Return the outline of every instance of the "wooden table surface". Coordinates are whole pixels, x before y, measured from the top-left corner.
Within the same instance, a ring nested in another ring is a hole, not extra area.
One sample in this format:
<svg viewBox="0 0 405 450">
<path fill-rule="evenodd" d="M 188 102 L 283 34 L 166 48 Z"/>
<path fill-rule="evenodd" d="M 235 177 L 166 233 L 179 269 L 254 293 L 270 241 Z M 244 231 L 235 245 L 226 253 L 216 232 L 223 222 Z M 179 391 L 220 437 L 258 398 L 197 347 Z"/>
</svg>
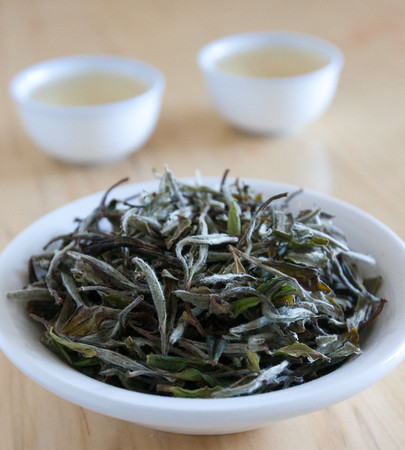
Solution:
<svg viewBox="0 0 405 450">
<path fill-rule="evenodd" d="M 343 0 L 326 2 L 322 0 L 177 1 L 125 0 L 0 0 L 1 115 L 0 126 L 0 248 L 42 215 L 70 201 L 105 188 L 127 175 L 132 182 L 152 179 L 152 169 L 160 170 L 167 163 L 177 176 L 191 176 L 198 167 L 203 175 L 220 176 L 227 167 L 233 175 L 287 182 L 318 190 L 347 201 L 371 213 L 405 239 L 405 120 L 405 3 L 401 0 Z M 195 449 L 388 449 L 405 448 L 405 362 L 381 381 L 347 401 L 308 415 L 272 424 L 260 430 L 226 436 L 189 436 L 164 433 L 100 415 L 71 404 L 44 390 L 19 372 L 0 354 L 0 449 L 11 449 Z M 22 130 L 7 91 L 9 80 L 16 72 L 33 63 L 53 57 L 88 53 L 105 53 L 139 58 L 159 67 L 165 75 L 167 84 L 160 121 L 150 141 L 140 150 L 121 162 L 97 167 L 81 167 L 65 165 L 46 156 L 31 143 Z M 198 49 L 209 41 L 227 34 L 265 29 L 284 29 L 311 33 L 335 42 L 345 53 L 345 66 L 335 100 L 325 115 L 297 135 L 277 138 L 261 138 L 244 135 L 230 128 L 217 117 L 208 99 L 195 60 Z"/>
</svg>

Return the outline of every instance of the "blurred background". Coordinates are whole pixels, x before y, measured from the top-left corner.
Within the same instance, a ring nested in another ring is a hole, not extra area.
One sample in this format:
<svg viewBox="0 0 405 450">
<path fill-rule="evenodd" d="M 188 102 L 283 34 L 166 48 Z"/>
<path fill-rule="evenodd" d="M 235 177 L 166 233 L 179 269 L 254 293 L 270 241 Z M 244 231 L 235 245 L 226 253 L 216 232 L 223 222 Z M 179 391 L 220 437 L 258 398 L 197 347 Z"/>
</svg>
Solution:
<svg viewBox="0 0 405 450">
<path fill-rule="evenodd" d="M 386 161 L 390 158 L 390 150 L 405 134 L 403 118 L 405 66 L 401 54 L 405 44 L 405 5 L 400 1 L 389 1 L 390 7 L 382 8 L 379 2 L 355 1 L 324 2 L 320 0 L 298 1 L 290 0 L 282 1 L 167 1 L 117 0 L 113 2 L 90 0 L 12 0 L 2 0 L 0 8 L 1 100 L 3 119 L 0 124 L 2 146 L 0 156 L 7 163 L 0 166 L 0 182 L 19 190 L 41 189 L 42 200 L 12 206 L 20 211 L 31 208 L 26 221 L 59 204 L 53 198 L 74 197 L 105 188 L 126 174 L 134 181 L 152 178 L 152 168 L 160 170 L 166 162 L 177 176 L 190 176 L 198 167 L 203 175 L 220 175 L 228 167 L 234 176 L 262 178 L 297 184 L 335 194 L 373 212 L 373 204 L 377 199 L 380 204 L 393 200 L 381 197 L 379 186 L 383 177 L 394 196 L 404 187 L 399 181 L 404 172 L 404 152 L 396 154 L 397 162 L 387 173 Z M 36 62 L 60 56 L 90 53 L 112 54 L 137 58 L 152 63 L 164 73 L 167 83 L 160 120 L 156 131 L 146 146 L 123 161 L 112 165 L 82 168 L 65 166 L 47 157 L 30 142 L 22 130 L 7 91 L 8 82 L 16 72 Z M 205 43 L 222 36 L 239 32 L 269 30 L 290 30 L 311 33 L 332 41 L 341 48 L 345 56 L 345 64 L 336 98 L 324 116 L 295 136 L 267 139 L 246 136 L 232 129 L 220 120 L 209 101 L 196 61 L 196 53 Z M 352 190 L 348 181 L 353 178 L 361 179 L 368 197 Z M 370 179 L 364 175 L 378 166 L 379 179 Z M 1 191 L 2 205 L 14 191 Z M 344 165 L 337 178 L 334 169 Z M 55 177 L 61 180 L 58 188 L 53 184 Z M 379 218 L 387 220 L 382 208 Z"/>
</svg>

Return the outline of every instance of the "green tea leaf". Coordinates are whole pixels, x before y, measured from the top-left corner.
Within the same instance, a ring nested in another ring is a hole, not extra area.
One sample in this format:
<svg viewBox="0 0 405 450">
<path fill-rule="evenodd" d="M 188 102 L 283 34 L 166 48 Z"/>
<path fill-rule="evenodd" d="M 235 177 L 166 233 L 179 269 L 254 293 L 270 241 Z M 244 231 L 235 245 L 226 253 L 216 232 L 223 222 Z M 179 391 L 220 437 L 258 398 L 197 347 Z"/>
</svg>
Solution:
<svg viewBox="0 0 405 450">
<path fill-rule="evenodd" d="M 29 301 L 38 300 L 51 301 L 55 298 L 52 296 L 47 288 L 28 288 L 26 289 L 17 290 L 13 291 L 9 291 L 7 294 L 7 298 L 11 300 L 20 300 Z"/>
<path fill-rule="evenodd" d="M 188 364 L 188 360 L 184 358 L 180 357 L 152 354 L 147 355 L 146 364 L 151 367 L 171 372 L 178 372 L 186 368 Z"/>
<path fill-rule="evenodd" d="M 311 348 L 307 345 L 302 343 L 295 343 L 278 349 L 272 354 L 277 355 L 283 355 L 290 356 L 296 358 L 305 357 L 311 362 L 317 360 L 317 359 L 330 360 L 330 359 L 322 353 L 315 350 Z"/>
<path fill-rule="evenodd" d="M 51 338 L 58 343 L 67 348 L 73 351 L 78 352 L 87 358 L 91 358 L 97 355 L 97 350 L 92 346 L 76 342 L 71 341 L 56 334 L 51 327 L 48 331 Z"/>
<path fill-rule="evenodd" d="M 199 370 L 195 368 L 188 368 L 180 372 L 173 374 L 176 379 L 178 379 L 188 381 L 194 381 L 208 384 L 211 388 L 215 386 L 217 384 L 215 380 L 212 376 L 205 374 Z"/>
<path fill-rule="evenodd" d="M 258 305 L 261 301 L 261 299 L 257 297 L 245 297 L 236 300 L 231 304 L 230 309 L 233 314 L 237 316 L 246 310 L 253 307 Z"/>
<path fill-rule="evenodd" d="M 233 200 L 229 208 L 228 216 L 227 229 L 227 233 L 231 236 L 239 236 L 241 233 L 241 222 L 240 218 L 237 204 L 236 200 Z"/>
<path fill-rule="evenodd" d="M 150 289 L 153 300 L 157 313 L 159 321 L 159 329 L 161 337 L 161 342 L 162 352 L 165 356 L 168 350 L 167 345 L 167 334 L 166 336 L 167 318 L 166 303 L 163 291 L 154 271 L 148 264 L 139 257 L 135 257 L 132 261 L 139 267 L 146 279 Z"/>
<path fill-rule="evenodd" d="M 213 394 L 223 389 L 221 386 L 210 387 L 206 386 L 202 388 L 194 389 L 186 389 L 178 386 L 162 385 L 158 385 L 157 390 L 161 392 L 170 393 L 175 397 L 184 398 L 208 398 L 213 397 Z"/>
<path fill-rule="evenodd" d="M 248 368 L 253 372 L 258 373 L 256 374 L 261 374 L 260 365 L 259 367 L 260 358 L 258 354 L 254 352 L 250 351 L 247 347 L 246 352 L 248 359 Z"/>
<path fill-rule="evenodd" d="M 358 346 L 350 342 L 346 342 L 343 346 L 333 352 L 328 354 L 329 359 L 334 359 L 345 358 L 362 353 Z"/>
</svg>

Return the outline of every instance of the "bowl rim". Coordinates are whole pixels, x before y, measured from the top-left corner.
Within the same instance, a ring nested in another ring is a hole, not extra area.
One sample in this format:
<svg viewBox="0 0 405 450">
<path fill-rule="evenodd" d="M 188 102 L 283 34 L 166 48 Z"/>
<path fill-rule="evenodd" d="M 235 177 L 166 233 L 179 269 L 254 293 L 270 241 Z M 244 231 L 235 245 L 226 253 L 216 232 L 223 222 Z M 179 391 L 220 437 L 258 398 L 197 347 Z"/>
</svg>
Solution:
<svg viewBox="0 0 405 450">
<path fill-rule="evenodd" d="M 383 377 L 397 366 L 405 358 L 405 330 L 401 329 L 397 334 L 401 333 L 401 341 L 396 341 L 384 357 L 376 358 L 379 364 L 368 368 L 367 381 L 359 370 L 363 365 L 360 358 L 356 359 L 325 376 L 313 381 L 279 391 L 243 397 L 218 399 L 206 399 L 172 398 L 129 391 L 102 383 L 78 372 L 52 355 L 51 360 L 43 362 L 44 358 L 26 351 L 19 342 L 10 341 L 5 331 L 0 325 L 0 349 L 15 366 L 33 380 L 48 390 L 61 397 L 78 405 L 109 416 L 145 424 L 153 427 L 159 420 L 153 416 L 157 412 L 178 414 L 185 420 L 209 412 L 217 418 L 224 413 L 236 414 L 243 411 L 257 418 L 266 417 L 267 421 L 278 420 L 314 411 L 345 399 L 366 388 Z M 35 231 L 48 222 L 58 217 L 64 212 L 74 219 L 73 210 L 78 206 L 95 206 L 105 193 L 102 191 L 68 203 L 56 209 L 37 220 L 15 237 L 0 255 L 0 269 L 12 271 L 7 262 L 7 256 L 13 255 L 19 240 L 28 240 Z M 341 200 L 310 189 L 304 189 L 304 195 L 308 193 L 310 198 L 331 204 L 369 221 L 386 235 L 399 249 L 400 256 L 405 263 L 405 244 L 399 236 L 377 219 L 360 209 Z M 255 179 L 243 178 L 242 180 L 257 190 L 267 189 L 267 191 L 296 190 L 300 187 L 288 184 Z M 156 188 L 158 181 L 150 181 L 121 186 L 113 192 L 117 198 L 125 192 L 132 193 Z M 202 181 L 211 185 L 220 183 L 220 177 L 204 177 Z M 6 315 L 0 314 L 0 324 L 7 321 Z M 194 182 L 195 178 L 181 178 L 182 182 Z M 340 376 L 343 372 L 351 375 L 342 381 Z M 329 386 L 335 382 L 339 388 L 331 391 Z M 0 305 L 0 309 L 9 314 L 7 306 Z M 164 420 L 160 417 L 160 428 L 164 427 Z M 146 418 L 138 417 L 141 412 Z M 0 295 L 4 296 L 2 285 Z M 401 315 L 405 317 L 405 308 Z M 191 427 L 184 426 L 184 431 Z M 4 275 L 0 274 L 0 282 Z M 54 370 L 59 374 L 56 378 Z"/>
<path fill-rule="evenodd" d="M 127 57 L 104 54 L 79 54 L 45 60 L 34 64 L 23 69 L 13 76 L 9 83 L 9 94 L 19 108 L 42 115 L 79 117 L 115 113 L 120 109 L 133 107 L 142 102 L 150 96 L 161 95 L 165 87 L 165 77 L 155 66 L 141 60 Z M 94 105 L 57 105 L 38 101 L 30 97 L 30 93 L 37 87 L 51 80 L 56 80 L 63 77 L 60 72 L 67 69 L 68 74 L 75 74 L 86 73 L 86 71 L 95 72 L 119 73 L 139 78 L 147 83 L 147 89 L 140 94 L 122 100 Z M 24 88 L 27 83 L 28 87 Z"/>
<path fill-rule="evenodd" d="M 273 84 L 281 84 L 293 82 L 305 81 L 309 78 L 319 76 L 331 70 L 341 73 L 344 63 L 344 57 L 342 52 L 336 45 L 329 41 L 311 34 L 284 30 L 270 30 L 266 31 L 255 31 L 229 35 L 221 37 L 208 43 L 200 49 L 197 55 L 197 63 L 202 72 L 208 75 L 240 82 L 253 82 L 260 85 Z M 319 68 L 302 74 L 280 77 L 267 77 L 249 76 L 241 75 L 225 71 L 217 66 L 218 60 L 225 56 L 236 54 L 241 51 L 250 49 L 266 47 L 267 45 L 272 46 L 278 45 L 286 47 L 306 49 L 310 46 L 314 54 L 326 54 L 329 60 L 326 64 Z M 235 49 L 227 49 L 227 47 L 231 47 L 234 43 Z M 317 46 L 317 50 L 313 49 Z"/>
</svg>

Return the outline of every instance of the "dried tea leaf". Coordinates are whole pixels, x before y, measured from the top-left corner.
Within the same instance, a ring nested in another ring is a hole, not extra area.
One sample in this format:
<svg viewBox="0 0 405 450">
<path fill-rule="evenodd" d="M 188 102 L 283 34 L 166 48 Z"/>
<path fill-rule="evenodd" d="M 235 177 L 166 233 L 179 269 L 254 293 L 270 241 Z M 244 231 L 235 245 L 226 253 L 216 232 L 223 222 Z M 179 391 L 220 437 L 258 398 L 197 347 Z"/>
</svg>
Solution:
<svg viewBox="0 0 405 450">
<path fill-rule="evenodd" d="M 232 304 L 231 303 L 230 309 L 235 316 L 239 315 L 240 314 L 244 311 L 248 309 L 258 305 L 261 301 L 261 299 L 257 297 L 246 297 L 235 300 Z"/>
<path fill-rule="evenodd" d="M 206 386 L 202 388 L 194 389 L 186 389 L 178 386 L 164 385 L 157 385 L 157 392 L 171 393 L 174 397 L 185 398 L 209 398 L 214 396 L 213 394 L 223 389 L 221 386 L 210 387 Z"/>
<path fill-rule="evenodd" d="M 171 372 L 178 372 L 186 368 L 188 364 L 188 360 L 184 358 L 180 357 L 152 354 L 147 355 L 146 364 L 151 367 Z"/>
<path fill-rule="evenodd" d="M 266 385 L 275 382 L 277 379 L 284 371 L 287 367 L 289 363 L 287 361 L 283 361 L 283 362 L 275 366 L 269 368 L 261 372 L 261 374 L 256 377 L 251 381 L 246 383 L 222 389 L 215 392 L 210 395 L 214 398 L 223 398 L 244 395 L 251 394 Z"/>
<path fill-rule="evenodd" d="M 97 207 L 77 223 L 76 230 L 52 238 L 44 253 L 32 256 L 28 262 L 28 283 L 25 288 L 8 293 L 9 300 L 26 302 L 28 314 L 46 327 L 41 341 L 68 364 L 85 374 L 120 387 L 146 393 L 181 397 L 216 398 L 255 394 L 288 388 L 322 376 L 360 354 L 361 334 L 380 314 L 387 300 L 376 297 L 381 278 L 364 280 L 360 268 L 365 264 L 376 264 L 373 258 L 350 248 L 342 231 L 334 225 L 332 216 L 319 208 L 296 211 L 290 208 L 291 201 L 301 192 L 275 194 L 266 200 L 240 180 L 228 181 L 226 172 L 218 190 L 200 184 L 190 186 L 177 180 L 166 166 L 156 192 L 141 192 L 126 200 L 111 198 L 112 189 L 108 190 Z"/>
<path fill-rule="evenodd" d="M 33 288 L 24 289 L 13 291 L 9 291 L 7 294 L 7 298 L 11 300 L 15 300 L 34 301 L 38 300 L 45 301 L 51 301 L 55 299 L 51 294 L 47 288 L 37 288 L 31 287 Z"/>
<path fill-rule="evenodd" d="M 188 368 L 184 370 L 173 375 L 177 379 L 188 381 L 193 381 L 202 383 L 206 384 L 210 387 L 213 388 L 217 383 L 213 377 L 204 373 L 199 370 L 195 368 Z"/>
<path fill-rule="evenodd" d="M 248 359 L 248 367 L 251 371 L 256 373 L 260 375 L 261 373 L 260 367 L 259 364 L 260 360 L 260 356 L 256 353 L 248 349 L 247 347 L 246 352 Z"/>
<path fill-rule="evenodd" d="M 157 312 L 159 323 L 159 329 L 161 337 L 161 341 L 162 353 L 166 356 L 168 350 L 167 345 L 167 338 L 166 334 L 167 318 L 166 303 L 163 291 L 154 271 L 147 263 L 140 258 L 136 256 L 132 261 L 139 267 L 146 279 L 149 286 L 152 298 Z"/>
<path fill-rule="evenodd" d="M 83 279 L 91 283 L 98 284 L 103 284 L 107 279 L 115 287 L 119 289 L 135 288 L 134 283 L 129 280 L 118 270 L 109 264 L 99 259 L 92 256 L 72 251 L 68 251 L 67 254 L 76 260 L 75 268 L 72 272 L 79 276 Z"/>
<path fill-rule="evenodd" d="M 241 222 L 239 214 L 239 208 L 238 208 L 236 200 L 234 199 L 231 203 L 229 209 L 228 215 L 227 230 L 228 235 L 233 236 L 239 236 L 241 233 Z"/>
<path fill-rule="evenodd" d="M 312 362 L 318 359 L 331 360 L 320 352 L 315 350 L 311 348 L 307 345 L 302 343 L 296 343 L 277 349 L 274 353 L 274 355 L 284 355 L 289 356 L 295 358 L 299 358 L 303 357 L 307 358 L 311 362 Z"/>
<path fill-rule="evenodd" d="M 101 306 L 88 307 L 80 306 L 64 325 L 61 330 L 63 334 L 79 336 L 84 336 L 98 332 L 99 328 L 103 321 L 117 318 L 118 311 L 107 307 Z"/>
<path fill-rule="evenodd" d="M 227 344 L 226 341 L 223 337 L 207 336 L 207 348 L 209 357 L 212 362 L 217 363 L 219 360 L 221 356 L 224 351 Z"/>
</svg>

